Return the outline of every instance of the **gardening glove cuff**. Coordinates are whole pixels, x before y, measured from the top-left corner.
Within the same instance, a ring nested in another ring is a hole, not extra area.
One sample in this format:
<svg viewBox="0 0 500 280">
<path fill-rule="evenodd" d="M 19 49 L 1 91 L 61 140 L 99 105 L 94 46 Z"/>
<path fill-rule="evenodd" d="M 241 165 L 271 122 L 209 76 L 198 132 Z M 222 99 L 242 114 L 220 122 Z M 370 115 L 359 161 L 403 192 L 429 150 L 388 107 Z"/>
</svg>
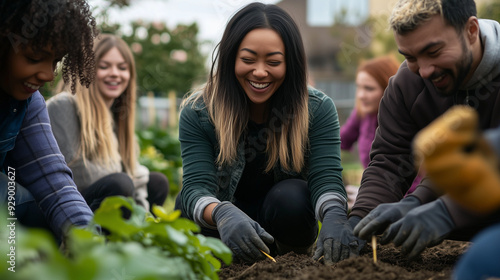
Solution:
<svg viewBox="0 0 500 280">
<path fill-rule="evenodd" d="M 474 225 L 484 220 L 485 216 L 474 212 L 468 211 L 470 210 L 464 208 L 448 195 L 446 195 L 441 198 L 449 213 L 452 220 L 455 224 L 456 228 L 462 228 Z"/>
<path fill-rule="evenodd" d="M 396 222 L 404 216 L 411 210 L 421 205 L 421 203 L 419 199 L 413 196 L 408 196 L 400 201 L 393 203 L 385 203 L 381 204 L 374 209 L 357 224 L 353 231 L 354 235 L 362 239 L 367 240 L 371 239 L 371 235 L 377 235 L 383 233 L 386 228 L 392 223 Z"/>
<path fill-rule="evenodd" d="M 200 225 L 202 227 L 215 230 L 217 229 L 217 227 L 206 222 L 204 219 L 203 215 L 206 207 L 211 204 L 214 203 L 221 203 L 221 201 L 214 197 L 208 196 L 204 196 L 206 197 L 201 197 L 197 202 L 194 209 L 193 218 L 196 224 Z"/>
<path fill-rule="evenodd" d="M 263 251 L 269 254 L 270 251 L 266 244 L 271 244 L 274 242 L 274 238 L 261 227 L 257 222 L 253 220 L 241 210 L 228 201 L 224 201 L 216 206 L 212 212 L 212 219 L 216 224 L 222 240 L 233 252 L 235 258 L 240 259 L 245 262 L 254 262 L 265 257 L 261 251 Z"/>
<path fill-rule="evenodd" d="M 316 204 L 316 207 L 315 211 L 316 215 L 316 219 L 321 222 L 323 222 L 324 215 L 327 209 L 334 206 L 342 208 L 344 208 L 347 213 L 347 201 L 344 197 L 339 194 L 331 192 L 324 194 L 320 196 Z"/>
</svg>

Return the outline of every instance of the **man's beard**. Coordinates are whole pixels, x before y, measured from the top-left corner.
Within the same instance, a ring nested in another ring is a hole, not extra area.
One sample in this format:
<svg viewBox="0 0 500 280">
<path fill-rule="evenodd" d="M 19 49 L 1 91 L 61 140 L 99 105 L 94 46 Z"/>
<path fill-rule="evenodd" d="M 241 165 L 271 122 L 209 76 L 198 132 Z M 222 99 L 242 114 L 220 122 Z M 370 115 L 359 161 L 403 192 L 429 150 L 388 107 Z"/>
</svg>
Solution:
<svg viewBox="0 0 500 280">
<path fill-rule="evenodd" d="M 465 82 L 465 79 L 471 69 L 472 61 L 473 63 L 473 58 L 472 51 L 468 51 L 465 44 L 465 40 L 462 36 L 461 42 L 463 54 L 460 58 L 455 65 L 456 71 L 456 77 L 451 70 L 445 70 L 443 71 L 453 79 L 453 87 L 449 90 L 444 91 L 437 89 L 439 95 L 444 96 L 450 96 L 456 93 L 459 89 Z"/>
</svg>

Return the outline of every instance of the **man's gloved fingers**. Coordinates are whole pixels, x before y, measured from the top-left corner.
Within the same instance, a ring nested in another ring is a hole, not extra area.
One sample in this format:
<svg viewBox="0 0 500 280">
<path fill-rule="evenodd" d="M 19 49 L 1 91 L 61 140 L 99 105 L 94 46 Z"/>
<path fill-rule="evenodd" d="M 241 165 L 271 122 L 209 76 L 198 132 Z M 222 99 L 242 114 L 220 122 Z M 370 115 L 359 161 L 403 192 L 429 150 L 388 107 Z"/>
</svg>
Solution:
<svg viewBox="0 0 500 280">
<path fill-rule="evenodd" d="M 411 251 L 406 251 L 409 253 L 407 254 L 409 259 L 413 259 L 420 255 L 428 246 L 429 241 L 421 238 L 419 238 L 416 242 Z"/>
<path fill-rule="evenodd" d="M 402 220 L 399 220 L 388 227 L 379 240 L 380 244 L 384 245 L 390 243 L 396 236 L 399 232 L 402 224 Z"/>
<path fill-rule="evenodd" d="M 324 260 L 326 265 L 333 265 L 332 255 L 333 253 L 333 239 L 330 238 L 325 240 L 323 245 L 324 255 Z"/>
<path fill-rule="evenodd" d="M 359 232 L 359 233 L 358 237 L 362 239 L 367 240 L 371 239 L 371 235 L 376 235 L 382 233 L 386 228 L 389 223 L 389 222 L 385 220 L 384 216 L 380 216 L 374 219 L 362 229 Z"/>
<path fill-rule="evenodd" d="M 404 237 L 398 237 L 398 245 L 395 242 L 395 246 L 400 246 L 401 246 L 401 252 L 403 255 L 407 255 L 411 253 L 413 250 L 419 239 L 420 235 L 420 231 L 410 231 L 412 232 L 407 232 L 404 239 L 402 238 Z"/>
<path fill-rule="evenodd" d="M 405 223 L 403 221 L 399 221 L 402 222 L 393 225 L 398 228 L 397 232 L 392 241 L 393 242 L 395 246 L 403 246 L 404 243 L 408 244 L 413 243 L 412 247 L 413 246 L 419 238 L 422 231 L 423 230 L 420 230 L 419 226 L 412 226 L 411 224 Z"/>
<path fill-rule="evenodd" d="M 359 221 L 353 230 L 353 234 L 356 236 L 359 236 L 360 232 L 364 229 L 366 225 L 370 223 L 375 217 L 376 216 L 372 213 L 369 213 L 369 214 Z"/>
</svg>

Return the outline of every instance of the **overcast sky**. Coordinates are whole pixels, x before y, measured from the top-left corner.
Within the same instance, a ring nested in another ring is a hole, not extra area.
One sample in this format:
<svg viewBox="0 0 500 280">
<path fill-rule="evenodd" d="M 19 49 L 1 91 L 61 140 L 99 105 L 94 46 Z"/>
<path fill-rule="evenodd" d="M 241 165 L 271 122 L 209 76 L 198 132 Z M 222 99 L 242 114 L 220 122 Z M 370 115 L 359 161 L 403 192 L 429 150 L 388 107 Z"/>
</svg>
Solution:
<svg viewBox="0 0 500 280">
<path fill-rule="evenodd" d="M 225 25 L 229 19 L 238 9 L 251 2 L 255 2 L 255 0 L 131 0 L 131 6 L 123 9 L 113 9 L 108 11 L 111 22 L 115 22 L 125 26 L 131 21 L 141 19 L 148 22 L 155 21 L 161 21 L 165 23 L 170 27 L 173 27 L 180 23 L 186 24 L 190 24 L 196 21 L 200 30 L 199 37 L 203 40 L 219 41 L 224 29 Z M 89 0 L 89 4 L 94 7 L 103 6 L 104 0 Z M 276 3 L 280 0 L 262 0 L 258 2 L 269 3 Z"/>
</svg>

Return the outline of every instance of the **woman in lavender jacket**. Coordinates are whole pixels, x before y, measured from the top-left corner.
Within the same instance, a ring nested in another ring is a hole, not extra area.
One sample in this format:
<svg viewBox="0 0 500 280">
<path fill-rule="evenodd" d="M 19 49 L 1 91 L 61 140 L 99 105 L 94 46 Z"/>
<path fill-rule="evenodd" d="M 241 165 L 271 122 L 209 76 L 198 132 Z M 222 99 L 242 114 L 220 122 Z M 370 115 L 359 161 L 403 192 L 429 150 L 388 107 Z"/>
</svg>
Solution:
<svg viewBox="0 0 500 280">
<path fill-rule="evenodd" d="M 362 164 L 363 168 L 367 168 L 369 161 L 369 154 L 372 142 L 375 136 L 375 131 L 378 126 L 377 115 L 380 101 L 387 86 L 389 78 L 397 72 L 399 64 L 395 58 L 391 56 L 385 56 L 365 61 L 359 65 L 357 72 L 356 81 L 356 92 L 355 107 L 346 122 L 341 128 L 340 132 L 341 136 L 341 150 L 350 150 L 355 142 L 358 142 L 359 157 Z"/>
<path fill-rule="evenodd" d="M 361 63 L 357 70 L 356 83 L 356 92 L 355 107 L 349 117 L 341 128 L 340 132 L 341 138 L 341 150 L 351 150 L 356 141 L 358 146 L 359 158 L 363 167 L 366 168 L 370 161 L 369 154 L 378 124 L 377 115 L 380 101 L 388 84 L 389 78 L 397 72 L 399 65 L 398 61 L 392 56 L 388 55 L 368 60 Z M 417 176 L 408 192 L 412 192 L 416 187 L 422 178 Z M 351 189 L 347 185 L 348 193 L 357 191 Z M 351 198 L 355 200 L 355 195 Z"/>
</svg>

